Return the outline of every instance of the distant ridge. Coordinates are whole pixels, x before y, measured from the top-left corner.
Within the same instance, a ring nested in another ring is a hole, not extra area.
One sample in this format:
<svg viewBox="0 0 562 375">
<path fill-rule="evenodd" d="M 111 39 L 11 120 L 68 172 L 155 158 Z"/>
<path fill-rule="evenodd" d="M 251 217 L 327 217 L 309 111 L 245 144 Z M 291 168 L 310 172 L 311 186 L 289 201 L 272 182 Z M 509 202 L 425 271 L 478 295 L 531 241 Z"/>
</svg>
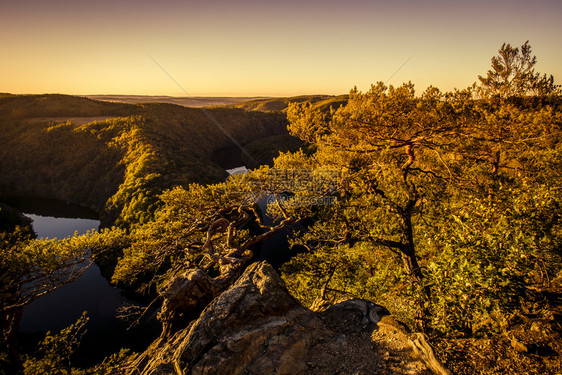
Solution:
<svg viewBox="0 0 562 375">
<path fill-rule="evenodd" d="M 301 95 L 301 96 L 274 98 L 258 99 L 236 103 L 229 106 L 242 109 L 249 111 L 257 111 L 268 112 L 283 111 L 287 109 L 290 104 L 295 103 L 302 103 L 307 102 L 312 103 L 314 107 L 323 110 L 327 110 L 331 107 L 335 109 L 342 105 L 346 105 L 348 100 L 348 95 L 341 95 L 337 96 L 331 95 Z"/>
<path fill-rule="evenodd" d="M 231 105 L 239 103 L 258 100 L 271 99 L 271 97 L 184 97 L 162 96 L 129 95 L 128 95 L 85 95 L 84 97 L 100 101 L 126 103 L 130 104 L 151 103 L 166 103 L 189 107 L 210 107 Z"/>
<path fill-rule="evenodd" d="M 242 109 L 248 111 L 276 112 L 286 110 L 290 103 L 311 102 L 316 107 L 322 110 L 326 110 L 331 107 L 336 109 L 341 105 L 347 105 L 348 95 L 305 95 L 290 97 L 186 97 L 135 95 L 87 95 L 82 97 L 99 101 L 130 104 L 153 103 L 165 103 L 194 108 L 201 107 L 225 107 Z"/>
</svg>

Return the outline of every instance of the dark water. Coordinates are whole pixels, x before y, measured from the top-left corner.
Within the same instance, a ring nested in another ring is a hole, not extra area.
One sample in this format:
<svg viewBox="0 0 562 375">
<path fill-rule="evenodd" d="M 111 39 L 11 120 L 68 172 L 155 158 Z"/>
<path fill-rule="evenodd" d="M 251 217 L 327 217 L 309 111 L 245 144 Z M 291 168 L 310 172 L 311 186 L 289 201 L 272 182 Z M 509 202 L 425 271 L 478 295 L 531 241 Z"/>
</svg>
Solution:
<svg viewBox="0 0 562 375">
<path fill-rule="evenodd" d="M 268 261 L 277 271 L 280 266 L 289 261 L 292 257 L 307 250 L 303 247 L 299 245 L 290 247 L 289 239 L 307 230 L 302 224 L 298 223 L 284 228 L 270 238 L 265 240 L 254 249 L 255 255 L 255 261 Z M 266 195 L 259 200 L 258 204 L 262 213 L 262 218 L 264 225 L 273 226 L 277 224 L 271 217 L 267 215 L 267 207 L 270 196 Z"/>
<path fill-rule="evenodd" d="M 78 361 L 85 364 L 97 363 L 107 355 L 124 347 L 140 350 L 156 336 L 158 327 L 155 321 L 135 331 L 127 330 L 127 323 L 118 320 L 115 316 L 116 309 L 124 303 L 134 303 L 125 297 L 123 291 L 111 285 L 102 275 L 98 266 L 94 263 L 78 280 L 34 301 L 24 308 L 19 331 L 29 342 L 31 337 L 42 337 L 36 333 L 57 332 L 75 322 L 86 310 L 90 321 L 86 325 L 87 330 L 77 355 Z M 82 207 L 56 200 L 29 198 L 19 198 L 6 201 L 33 220 L 33 228 L 39 238 L 54 238 L 61 239 L 76 234 L 80 235 L 92 230 L 97 230 L 100 224 L 96 213 Z"/>
<path fill-rule="evenodd" d="M 85 207 L 55 199 L 30 197 L 16 197 L 1 200 L 5 203 L 17 209 L 21 212 L 25 214 L 39 215 L 45 217 L 65 218 L 76 219 L 87 219 L 97 221 L 96 229 L 99 224 L 99 215 L 95 212 Z"/>
<path fill-rule="evenodd" d="M 242 158 L 242 153 L 241 149 L 237 146 L 233 145 L 233 146 L 226 147 L 221 149 L 215 150 L 212 156 L 212 161 L 216 163 L 225 169 L 230 169 L 239 167 L 244 165 Z"/>
<path fill-rule="evenodd" d="M 34 214 L 25 213 L 25 216 L 33 220 L 32 226 L 38 238 L 61 239 L 72 236 L 76 234 L 80 235 L 92 230 L 98 230 L 101 221 L 84 218 L 69 218 L 63 217 L 45 216 Z"/>
</svg>

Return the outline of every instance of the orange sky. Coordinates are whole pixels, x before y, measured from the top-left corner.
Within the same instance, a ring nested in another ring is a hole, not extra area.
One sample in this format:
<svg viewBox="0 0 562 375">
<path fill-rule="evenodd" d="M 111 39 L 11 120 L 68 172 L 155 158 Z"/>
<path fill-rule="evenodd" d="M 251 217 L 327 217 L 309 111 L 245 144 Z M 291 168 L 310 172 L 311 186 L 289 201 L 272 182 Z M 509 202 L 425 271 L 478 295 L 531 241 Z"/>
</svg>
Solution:
<svg viewBox="0 0 562 375">
<path fill-rule="evenodd" d="M 0 13 L 0 92 L 29 93 L 185 95 L 176 85 L 150 58 L 155 59 L 190 95 L 281 96 L 316 93 L 331 94 L 347 93 L 354 85 L 365 91 L 371 83 L 388 80 L 404 62 L 411 58 L 388 83 L 397 84 L 411 80 L 420 92 L 431 84 L 444 90 L 467 87 L 489 68 L 490 60 L 504 41 L 519 46 L 529 39 L 538 59 L 537 70 L 554 75 L 558 84 L 562 79 L 562 0 L 512 1 L 371 1 L 367 0 L 213 1 L 174 0 L 140 1 L 22 0 L 2 5 Z"/>
</svg>

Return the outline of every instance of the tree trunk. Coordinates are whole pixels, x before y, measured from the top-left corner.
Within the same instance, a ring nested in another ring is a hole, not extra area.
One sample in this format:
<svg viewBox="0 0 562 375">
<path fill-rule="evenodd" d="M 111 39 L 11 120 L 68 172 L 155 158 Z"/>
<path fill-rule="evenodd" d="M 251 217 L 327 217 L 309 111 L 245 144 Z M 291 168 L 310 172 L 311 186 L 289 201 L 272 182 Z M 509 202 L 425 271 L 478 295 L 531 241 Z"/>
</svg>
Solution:
<svg viewBox="0 0 562 375">
<path fill-rule="evenodd" d="M 403 247 L 401 250 L 401 258 L 405 270 L 409 277 L 410 281 L 414 287 L 416 287 L 421 295 L 416 300 L 416 328 L 425 333 L 427 326 L 427 319 L 429 315 L 429 310 L 427 307 L 427 303 L 432 295 L 429 286 L 424 285 L 424 277 L 418 262 L 415 250 L 415 245 L 413 235 L 413 229 L 410 212 L 406 211 L 401 215 L 402 221 L 402 231 L 401 240 Z"/>
</svg>

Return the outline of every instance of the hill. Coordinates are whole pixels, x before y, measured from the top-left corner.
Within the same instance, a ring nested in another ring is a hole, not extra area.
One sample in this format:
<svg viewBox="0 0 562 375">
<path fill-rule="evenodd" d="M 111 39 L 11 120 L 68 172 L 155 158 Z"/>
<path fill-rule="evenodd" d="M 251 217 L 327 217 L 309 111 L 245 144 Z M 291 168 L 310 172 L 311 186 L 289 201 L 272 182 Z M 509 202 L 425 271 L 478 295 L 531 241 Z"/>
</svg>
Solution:
<svg viewBox="0 0 562 375">
<path fill-rule="evenodd" d="M 278 113 L 251 112 L 234 108 L 193 109 L 170 104 L 141 104 L 137 105 L 101 102 L 86 98 L 61 95 L 5 95 L 0 98 L 0 171 L 3 177 L 0 183 L 0 196 L 32 196 L 54 198 L 85 205 L 101 213 L 105 223 L 131 223 L 145 220 L 155 207 L 157 197 L 163 190 L 178 185 L 186 186 L 192 182 L 207 183 L 223 181 L 227 174 L 211 157 L 216 150 L 234 145 L 232 139 L 242 145 L 271 137 L 287 136 L 285 115 Z"/>
<path fill-rule="evenodd" d="M 243 109 L 249 111 L 262 111 L 266 112 L 277 111 L 283 111 L 287 109 L 290 103 L 296 103 L 309 102 L 313 104 L 313 106 L 325 111 L 331 107 L 335 109 L 339 108 L 340 105 L 346 105 L 348 97 L 347 95 L 334 96 L 326 95 L 305 95 L 303 96 L 299 96 L 283 98 L 257 99 L 243 102 L 231 105 L 230 107 Z"/>
<path fill-rule="evenodd" d="M 265 97 L 185 97 L 159 96 L 134 95 L 87 95 L 86 98 L 88 98 L 100 101 L 132 104 L 153 103 L 166 103 L 189 107 L 207 107 L 231 105 L 236 103 L 264 99 L 268 99 Z"/>
<path fill-rule="evenodd" d="M 28 119 L 42 117 L 71 116 L 79 117 L 81 116 L 124 115 L 131 112 L 136 107 L 120 103 L 106 103 L 82 97 L 57 94 L 39 95 L 24 95 L 0 94 L 0 116 L 4 121 L 10 118 L 12 122 L 15 120 Z"/>
</svg>

